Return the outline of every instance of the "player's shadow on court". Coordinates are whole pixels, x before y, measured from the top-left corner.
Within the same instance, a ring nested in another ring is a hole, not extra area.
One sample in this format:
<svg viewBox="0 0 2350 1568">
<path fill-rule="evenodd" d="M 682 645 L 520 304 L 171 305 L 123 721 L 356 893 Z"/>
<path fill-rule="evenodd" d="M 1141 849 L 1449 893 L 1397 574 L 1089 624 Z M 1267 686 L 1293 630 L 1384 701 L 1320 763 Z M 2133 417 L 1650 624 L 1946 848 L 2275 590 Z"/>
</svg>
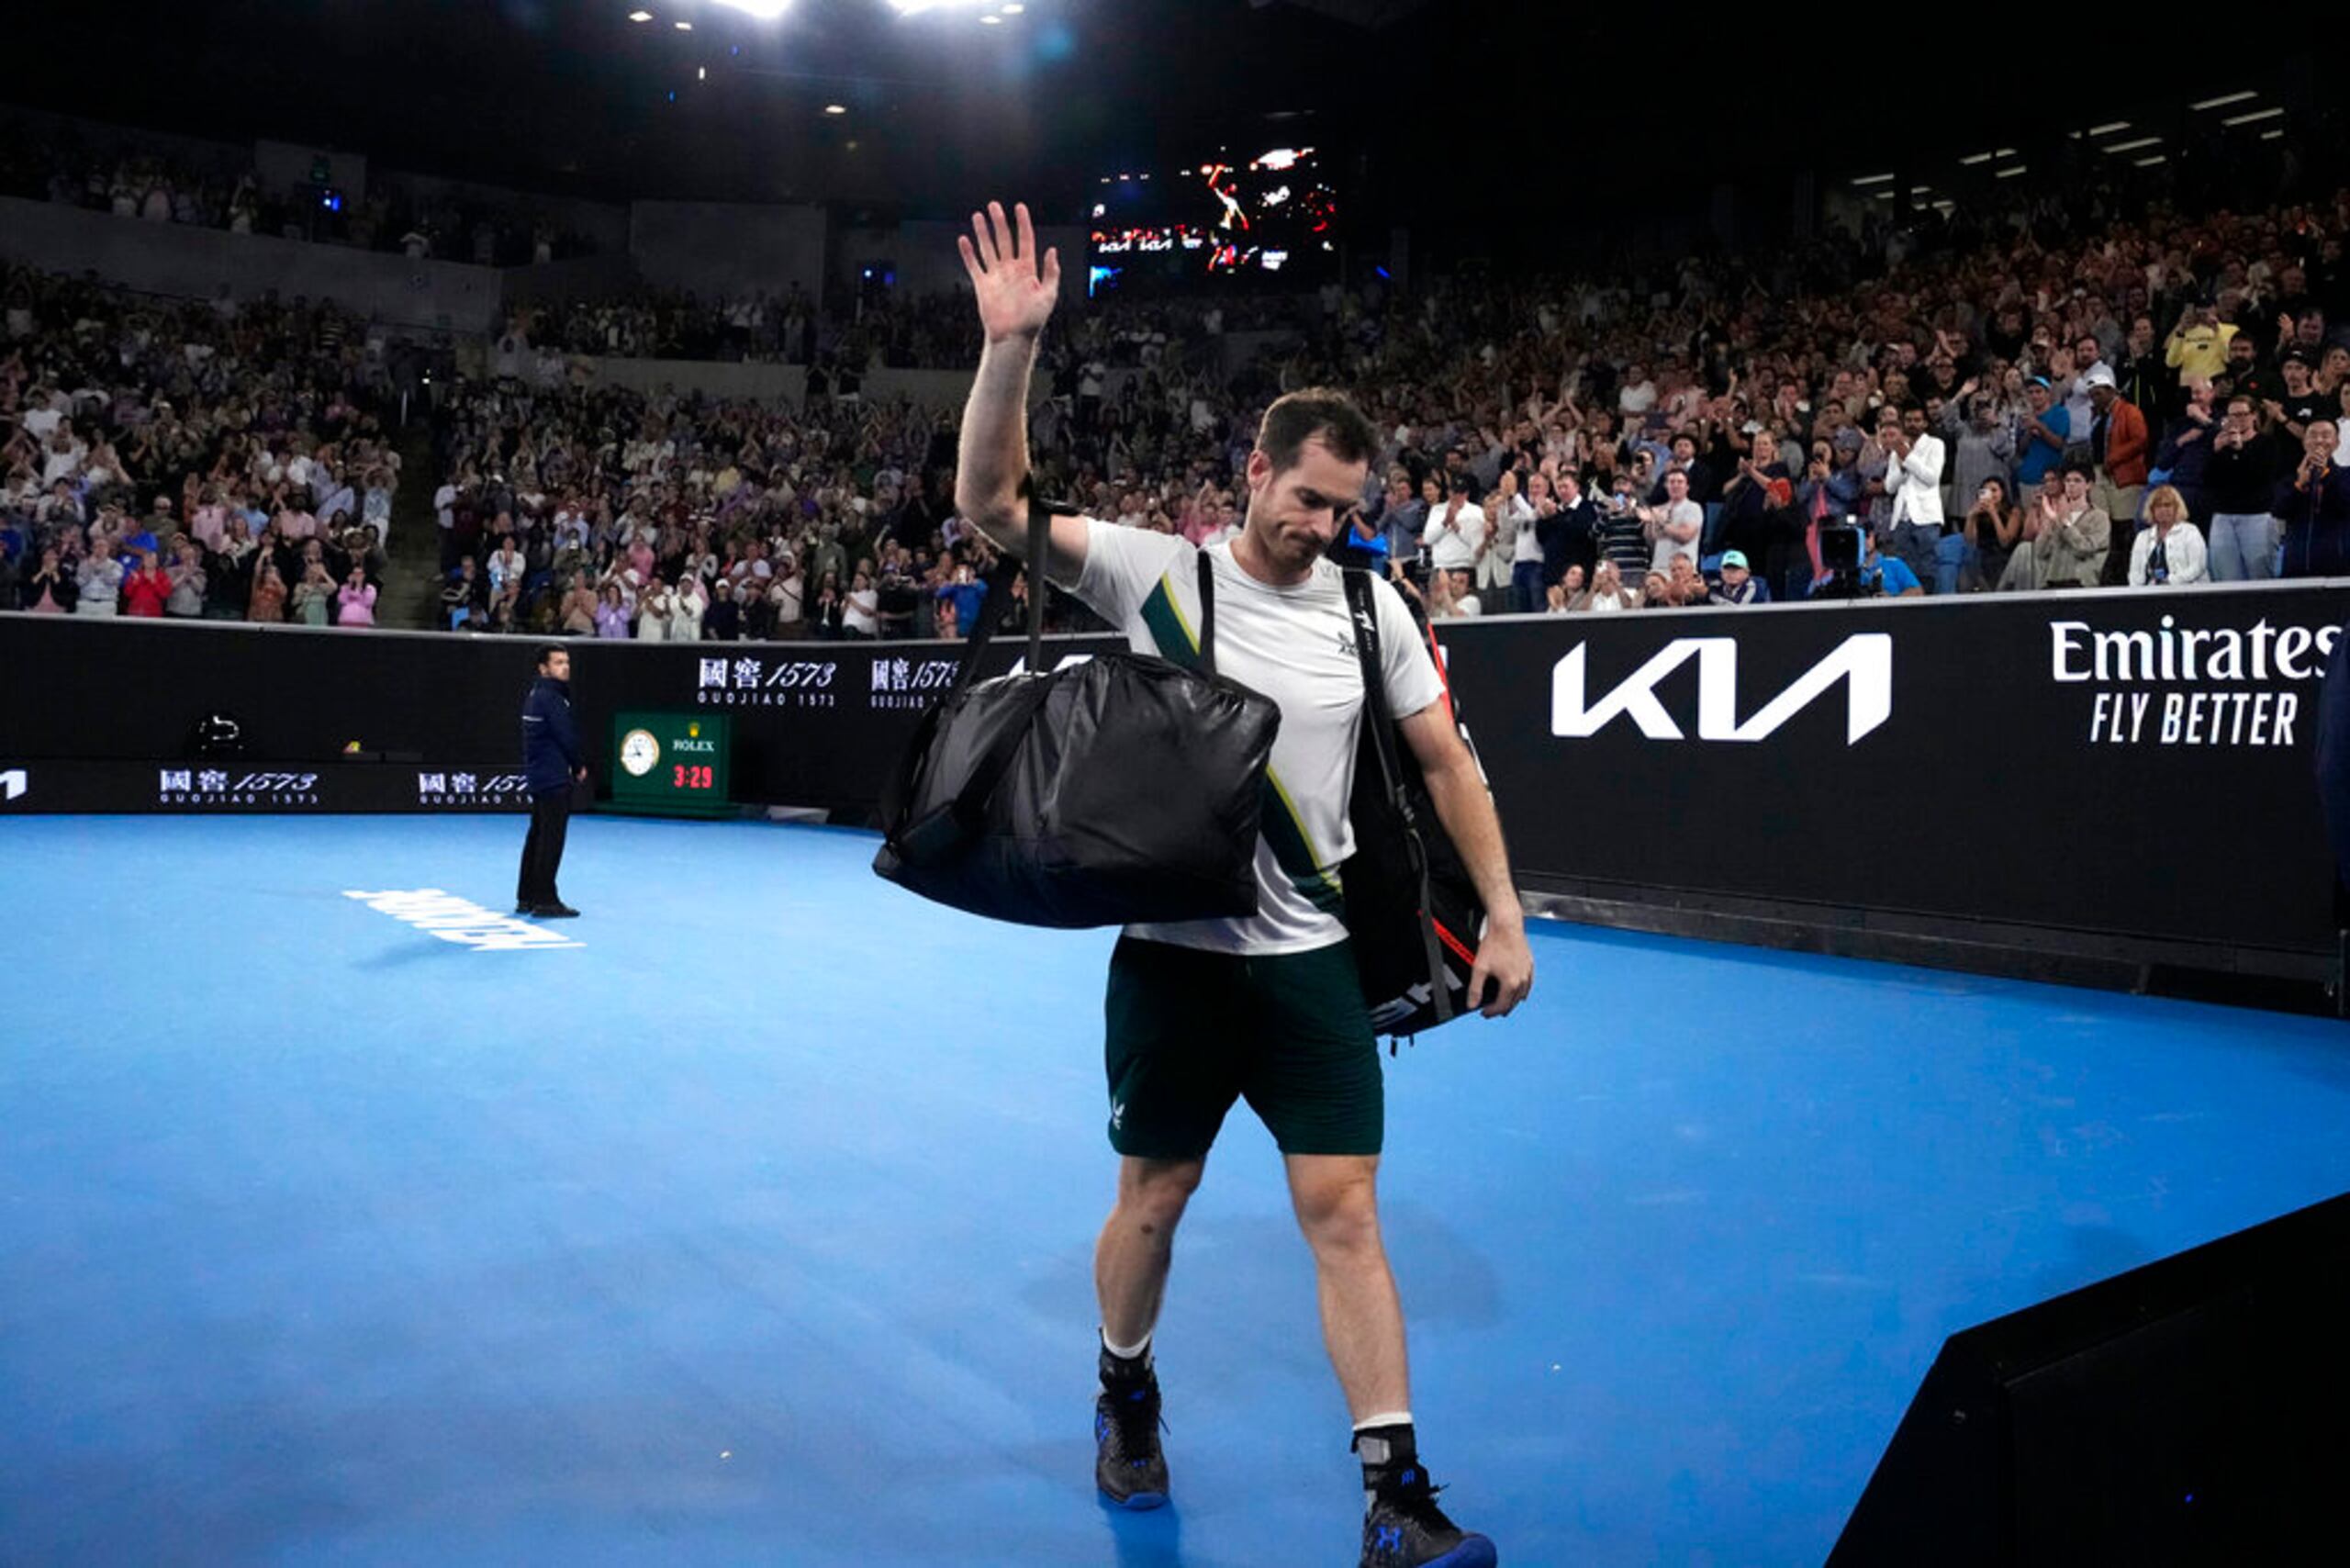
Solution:
<svg viewBox="0 0 2350 1568">
<path fill-rule="evenodd" d="M 357 960 L 352 967 L 364 970 L 388 970 L 435 961 L 444 955 L 454 957 L 468 952 L 465 947 L 426 936 L 408 942 L 370 958 Z"/>
<path fill-rule="evenodd" d="M 1181 1518 L 1176 1505 L 1139 1513 L 1125 1511 L 1103 1499 L 1097 1499 L 1111 1535 L 1116 1568 L 1181 1568 Z"/>
</svg>

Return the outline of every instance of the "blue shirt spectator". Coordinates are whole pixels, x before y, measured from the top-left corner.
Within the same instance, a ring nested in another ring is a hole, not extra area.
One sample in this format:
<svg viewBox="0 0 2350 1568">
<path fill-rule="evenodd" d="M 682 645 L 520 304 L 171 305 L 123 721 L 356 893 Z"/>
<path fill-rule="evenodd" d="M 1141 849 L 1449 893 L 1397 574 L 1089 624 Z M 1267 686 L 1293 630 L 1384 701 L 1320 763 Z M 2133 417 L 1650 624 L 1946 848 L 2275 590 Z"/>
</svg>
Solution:
<svg viewBox="0 0 2350 1568">
<path fill-rule="evenodd" d="M 2073 438 L 2071 421 L 2067 410 L 2053 402 L 2046 381 L 2036 378 L 2031 383 L 2028 394 L 2033 411 L 2018 417 L 2016 474 L 2019 486 L 2038 487 L 2060 464 L 2066 445 Z M 2034 430 L 2035 420 L 2042 431 Z"/>
<path fill-rule="evenodd" d="M 1915 592 L 1922 592 L 1922 584 L 1914 572 L 1899 556 L 1875 554 L 1861 567 L 1861 580 L 1864 588 L 1879 592 L 1885 597 L 1898 597 Z"/>
<path fill-rule="evenodd" d="M 986 584 L 976 581 L 957 581 L 942 584 L 934 591 L 936 598 L 952 599 L 955 603 L 957 625 L 959 634 L 967 638 L 976 631 L 987 594 Z"/>
<path fill-rule="evenodd" d="M 1391 544 L 1385 529 L 1366 517 L 1359 517 L 1336 542 L 1335 549 L 1350 552 L 1356 562 L 1381 576 L 1385 577 L 1391 556 Z"/>
</svg>

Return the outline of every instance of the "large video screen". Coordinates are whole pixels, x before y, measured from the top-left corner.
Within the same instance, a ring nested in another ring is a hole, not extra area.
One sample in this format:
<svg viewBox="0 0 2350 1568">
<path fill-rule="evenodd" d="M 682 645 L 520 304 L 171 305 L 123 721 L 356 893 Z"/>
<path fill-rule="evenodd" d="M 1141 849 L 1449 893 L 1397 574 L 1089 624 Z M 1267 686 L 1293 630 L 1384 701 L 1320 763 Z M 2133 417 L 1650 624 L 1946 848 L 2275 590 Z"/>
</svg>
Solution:
<svg viewBox="0 0 2350 1568">
<path fill-rule="evenodd" d="M 1090 224 L 1089 293 L 1162 292 L 1190 285 L 1211 286 L 1219 279 L 1296 278 L 1315 283 L 1337 274 L 1339 201 L 1324 151 L 1315 147 L 1277 147 L 1243 156 L 1222 151 L 1175 171 L 1124 172 L 1102 178 Z"/>
</svg>

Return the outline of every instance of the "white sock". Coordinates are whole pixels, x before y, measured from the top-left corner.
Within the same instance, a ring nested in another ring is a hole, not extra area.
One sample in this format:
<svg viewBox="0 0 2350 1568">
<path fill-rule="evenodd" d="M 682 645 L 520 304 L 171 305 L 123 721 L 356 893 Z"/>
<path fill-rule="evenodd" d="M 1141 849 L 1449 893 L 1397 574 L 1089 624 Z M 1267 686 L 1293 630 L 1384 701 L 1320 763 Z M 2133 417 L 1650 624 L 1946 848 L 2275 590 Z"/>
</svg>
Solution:
<svg viewBox="0 0 2350 1568">
<path fill-rule="evenodd" d="M 1130 1348 L 1123 1347 L 1109 1341 L 1104 1329 L 1101 1336 L 1103 1349 L 1111 1355 L 1122 1360 L 1139 1360 L 1146 1357 L 1149 1349 L 1152 1336 L 1147 1331 L 1136 1345 Z"/>
</svg>

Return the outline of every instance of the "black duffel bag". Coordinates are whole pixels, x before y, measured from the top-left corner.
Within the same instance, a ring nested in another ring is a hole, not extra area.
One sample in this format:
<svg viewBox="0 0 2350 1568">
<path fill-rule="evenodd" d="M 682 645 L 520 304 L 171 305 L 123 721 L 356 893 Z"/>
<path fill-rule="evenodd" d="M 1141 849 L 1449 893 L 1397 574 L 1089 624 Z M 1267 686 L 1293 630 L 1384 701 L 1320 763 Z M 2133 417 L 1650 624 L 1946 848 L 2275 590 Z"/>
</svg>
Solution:
<svg viewBox="0 0 2350 1568">
<path fill-rule="evenodd" d="M 1013 567 L 1001 563 L 954 688 L 928 712 L 884 790 L 876 873 L 927 899 L 974 913 L 1031 925 L 1069 928 L 1254 915 L 1259 904 L 1254 864 L 1265 775 L 1281 715 L 1273 700 L 1214 673 L 1214 600 L 1209 562 L 1200 555 L 1201 670 L 1133 652 L 1101 655 L 1056 671 L 1043 669 L 1042 616 L 1047 510 L 1031 507 L 1028 661 L 1024 671 L 973 684 Z"/>
<path fill-rule="evenodd" d="M 1485 911 L 1471 875 L 1439 821 L 1415 755 L 1400 745 L 1386 697 L 1371 579 L 1360 569 L 1348 569 L 1345 583 L 1366 690 L 1349 812 L 1354 850 L 1341 867 L 1345 917 L 1374 1030 L 1391 1036 L 1409 1036 L 1439 1025 L 1483 1003 L 1467 993 L 1485 924 Z M 1448 713 L 1457 727 L 1448 684 Z"/>
</svg>

